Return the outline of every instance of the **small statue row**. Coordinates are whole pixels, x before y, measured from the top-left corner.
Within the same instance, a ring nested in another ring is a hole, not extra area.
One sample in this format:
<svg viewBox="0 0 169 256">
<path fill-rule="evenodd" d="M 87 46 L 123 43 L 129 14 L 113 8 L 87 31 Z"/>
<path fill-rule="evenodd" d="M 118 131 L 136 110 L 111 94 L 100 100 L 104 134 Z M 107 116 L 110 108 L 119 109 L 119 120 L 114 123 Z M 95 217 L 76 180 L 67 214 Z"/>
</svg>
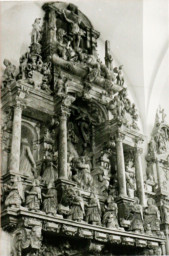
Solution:
<svg viewBox="0 0 169 256">
<path fill-rule="evenodd" d="M 42 193 L 40 183 L 40 178 L 34 180 L 31 189 L 28 190 L 27 188 L 25 189 L 22 184 L 21 177 L 19 176 L 15 176 L 13 182 L 10 183 L 12 184 L 5 184 L 3 188 L 4 192 L 4 194 L 7 194 L 5 201 L 4 199 L 4 204 L 7 208 L 11 208 L 13 209 L 18 208 L 22 208 L 22 205 L 31 211 L 38 211 L 41 209 L 41 205 L 44 212 L 48 214 L 56 214 L 57 200 L 57 193 L 56 189 L 52 183 L 49 183 L 47 192 L 46 194 Z"/>
<path fill-rule="evenodd" d="M 24 207 L 31 211 L 39 211 L 41 210 L 47 214 L 56 215 L 58 206 L 58 198 L 57 191 L 53 184 L 49 182 L 48 188 L 46 193 L 42 193 L 40 183 L 40 179 L 35 179 L 32 186 L 29 190 L 24 188 L 20 176 L 16 176 L 11 184 L 5 184 L 3 188 L 4 191 L 4 195 L 7 194 L 6 199 L 5 197 L 4 203 L 5 207 L 13 209 L 18 209 Z M 92 192 L 91 193 L 88 203 L 84 202 L 83 198 L 81 195 L 79 190 L 75 189 L 72 192 L 72 199 L 70 205 L 70 209 L 68 213 L 67 212 L 67 217 L 75 221 L 83 221 L 84 219 L 87 223 L 95 225 L 101 225 L 101 208 L 99 200 L 96 194 Z M 118 227 L 117 216 L 117 205 L 114 201 L 113 196 L 109 196 L 107 201 L 107 205 L 105 208 L 105 212 L 103 218 L 103 224 L 111 229 L 112 227 L 116 228 Z"/>
<path fill-rule="evenodd" d="M 118 209 L 117 205 L 114 200 L 113 196 L 110 193 L 105 203 L 104 207 L 100 205 L 100 201 L 97 195 L 92 191 L 88 202 L 85 202 L 80 192 L 77 188 L 73 188 L 68 190 L 69 193 L 66 192 L 66 196 L 71 193 L 71 200 L 68 201 L 69 209 L 65 217 L 73 220 L 74 221 L 85 221 L 90 224 L 95 225 L 103 225 L 109 228 L 119 228 L 118 219 Z M 58 194 L 55 187 L 51 182 L 48 186 L 47 193 L 42 193 L 39 179 L 35 179 L 32 186 L 28 191 L 27 187 L 24 192 L 20 176 L 16 176 L 14 179 L 13 184 L 9 185 L 4 185 L 4 193 L 8 194 L 6 198 L 4 203 L 6 207 L 14 208 L 20 208 L 23 204 L 29 211 L 39 211 L 41 210 L 47 214 L 56 215 L 58 206 Z M 143 211 L 143 207 L 139 204 L 139 200 L 136 196 L 134 203 L 131 203 L 129 212 L 128 219 L 130 223 L 129 230 L 133 231 L 137 233 L 143 233 L 144 231 L 148 235 L 153 235 L 164 236 L 160 230 L 160 214 L 158 209 L 153 198 L 149 198 L 146 205 L 148 205 Z"/>
<path fill-rule="evenodd" d="M 130 222 L 129 230 L 133 231 L 137 233 L 141 233 L 145 232 L 148 235 L 153 236 L 151 235 L 156 235 L 162 237 L 164 236 L 163 232 L 160 231 L 160 213 L 155 203 L 154 199 L 150 198 L 147 201 L 147 207 L 143 208 L 139 203 L 139 200 L 136 196 L 134 202 L 135 203 L 131 203 L 130 208 L 128 219 Z"/>
</svg>

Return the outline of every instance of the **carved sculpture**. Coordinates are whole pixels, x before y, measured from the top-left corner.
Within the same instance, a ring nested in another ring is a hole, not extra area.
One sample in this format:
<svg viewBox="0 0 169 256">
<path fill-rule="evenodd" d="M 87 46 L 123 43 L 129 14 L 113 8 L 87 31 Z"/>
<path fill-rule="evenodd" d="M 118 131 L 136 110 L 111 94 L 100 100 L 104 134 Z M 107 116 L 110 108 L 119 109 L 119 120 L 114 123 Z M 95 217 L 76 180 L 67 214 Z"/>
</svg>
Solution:
<svg viewBox="0 0 169 256">
<path fill-rule="evenodd" d="M 169 206 L 165 200 L 162 201 L 161 210 L 161 214 L 162 222 L 165 223 L 169 223 Z"/>
<path fill-rule="evenodd" d="M 36 43 L 35 44 L 39 43 L 39 42 L 41 38 L 41 33 L 40 35 L 41 29 L 40 23 L 41 19 L 40 18 L 36 18 L 38 19 L 35 19 L 34 24 L 31 26 L 33 27 L 31 35 L 31 39 L 32 43 Z"/>
<path fill-rule="evenodd" d="M 77 163 L 77 167 L 81 173 L 81 182 L 82 188 L 86 190 L 90 190 L 91 188 L 92 183 L 93 185 L 93 179 L 91 175 L 90 168 L 91 170 L 89 163 L 87 163 L 86 158 L 87 157 L 82 156 L 84 157 L 81 157 L 79 162 Z"/>
<path fill-rule="evenodd" d="M 130 217 L 131 222 L 130 229 L 131 230 L 137 233 L 137 232 L 141 232 L 141 234 L 144 230 L 143 225 L 143 211 L 142 207 L 139 203 L 139 199 L 136 197 L 135 196 L 135 200 L 132 206 L 131 205 L 131 210 L 130 212 L 132 217 Z"/>
<path fill-rule="evenodd" d="M 20 176 L 15 176 L 13 181 L 11 185 L 5 185 L 4 190 L 4 192 L 8 192 L 8 194 L 5 200 L 5 206 L 11 208 L 19 208 L 24 200 L 24 193 L 22 184 Z"/>
<path fill-rule="evenodd" d="M 12 64 L 11 63 L 9 60 L 5 59 L 3 62 L 3 63 L 5 66 L 6 67 L 4 71 L 2 79 L 3 81 L 3 87 L 5 88 L 7 85 L 9 83 L 14 80 L 15 80 L 16 74 L 16 66 Z"/>
<path fill-rule="evenodd" d="M 158 153 L 161 154 L 165 152 L 166 150 L 166 138 L 165 131 L 163 129 L 159 129 L 154 137 L 154 141 L 155 140 Z"/>
<path fill-rule="evenodd" d="M 116 66 L 113 70 L 117 75 L 116 76 L 116 83 L 121 86 L 123 86 L 124 82 L 124 77 L 123 76 L 122 69 L 123 65 L 121 65 L 121 67 L 120 65 L 118 69 Z"/>
<path fill-rule="evenodd" d="M 149 198 L 147 201 L 147 203 L 148 207 L 144 210 L 144 219 L 145 225 L 150 224 L 152 232 L 156 234 L 157 233 L 155 232 L 159 230 L 160 220 L 160 213 L 156 205 L 155 206 L 155 202 L 153 198 Z"/>
<path fill-rule="evenodd" d="M 45 214 L 56 215 L 57 209 L 56 211 L 58 203 L 57 202 L 57 191 L 52 182 L 52 180 L 48 185 L 48 189 L 46 194 L 43 193 L 42 195 L 43 197 L 43 210 L 47 213 Z"/>
<path fill-rule="evenodd" d="M 117 205 L 114 201 L 114 199 L 112 195 L 109 195 L 107 200 L 107 204 L 103 218 L 103 223 L 106 227 L 111 228 L 118 228 L 119 226 L 117 219 L 118 213 L 118 209 Z"/>
<path fill-rule="evenodd" d="M 81 194 L 79 190 L 77 190 L 74 195 L 74 197 L 72 203 L 70 214 L 71 214 L 71 219 L 75 221 L 79 221 L 79 222 L 83 221 L 85 212 L 84 205 L 83 196 L 82 198 Z"/>
<path fill-rule="evenodd" d="M 58 176 L 58 172 L 57 168 L 58 169 L 56 165 L 55 166 L 52 160 L 47 160 L 43 162 L 42 169 L 42 180 L 44 184 L 48 186 L 51 182 L 52 184 L 57 180 Z"/>
<path fill-rule="evenodd" d="M 35 172 L 36 168 L 36 164 L 30 148 L 28 140 L 25 138 L 23 138 L 21 142 L 21 150 L 20 161 L 20 165 L 19 170 L 20 168 L 20 173 L 23 175 L 25 175 L 32 178 L 36 173 Z"/>
<path fill-rule="evenodd" d="M 15 227 L 12 256 L 34 256 L 111 255 L 115 253 L 119 254 L 119 246 L 113 246 L 117 244 L 128 246 L 133 254 L 134 248 L 138 253 L 142 251 L 141 247 L 149 248 L 147 254 L 154 254 L 161 255 L 160 250 L 150 249 L 155 245 L 160 245 L 164 235 L 160 228 L 160 220 L 158 208 L 153 200 L 149 199 L 143 215 L 143 207 L 140 203 L 144 204 L 144 189 L 139 156 L 126 161 L 128 152 L 132 149 L 131 156 L 135 156 L 133 150 L 140 143 L 142 135 L 138 131 L 138 111 L 127 95 L 127 90 L 124 86 L 124 78 L 122 66 L 113 68 L 109 42 L 105 46 L 105 64 L 99 58 L 96 49 L 99 34 L 93 27 L 90 22 L 78 9 L 75 5 L 59 2 L 43 4 L 45 14 L 42 28 L 40 24 L 41 19 L 37 18 L 33 25 L 29 50 L 20 59 L 19 73 L 16 77 L 16 68 L 9 60 L 4 60 L 5 69 L 3 77 L 3 86 L 7 87 L 11 82 L 11 87 L 3 91 L 3 107 L 6 112 L 8 105 L 14 106 L 14 110 L 3 128 L 3 146 L 9 140 L 6 150 L 6 163 L 8 163 L 11 142 L 15 137 L 16 152 L 20 150 L 20 141 L 16 139 L 25 136 L 21 140 L 21 151 L 20 158 L 14 160 L 20 167 L 18 177 L 13 178 L 13 173 L 9 171 L 3 178 L 3 182 L 7 181 L 7 185 L 3 187 L 3 228 L 12 232 Z M 158 166 L 156 154 L 165 154 L 168 146 L 167 142 L 169 134 L 165 125 L 165 114 L 162 109 L 157 112 L 157 122 L 149 148 L 148 160 L 151 164 L 147 170 L 147 179 L 145 186 L 150 186 L 152 182 L 152 167 Z M 158 197 L 163 227 L 169 223 L 169 213 L 167 202 L 161 203 L 162 197 L 158 193 Z M 31 129 L 22 131 L 23 136 L 17 137 L 16 127 L 21 128 L 23 119 Z M 28 103 L 24 110 L 15 106 L 15 102 L 18 98 Z M 149 198 L 155 196 L 156 188 L 145 191 Z M 160 168 L 163 164 L 167 169 L 169 156 L 160 161 Z M 167 186 L 167 170 L 162 184 Z M 41 230 L 45 236 L 41 245 L 42 238 Z M 34 139 L 30 141 L 30 132 Z M 57 213 L 63 214 L 59 219 Z M 116 141 L 116 134 L 120 135 Z M 144 230 L 146 235 L 142 234 Z"/>
<path fill-rule="evenodd" d="M 100 203 L 98 198 L 97 195 L 95 195 L 92 191 L 91 193 L 88 205 L 87 204 L 86 220 L 89 223 L 95 225 L 100 225 L 101 223 L 101 212 Z"/>
<path fill-rule="evenodd" d="M 33 185 L 30 191 L 27 190 L 26 193 L 26 207 L 29 209 L 27 210 L 36 211 L 40 210 L 41 198 L 42 200 L 41 195 L 40 181 L 37 179 L 35 179 L 33 183 Z"/>
</svg>

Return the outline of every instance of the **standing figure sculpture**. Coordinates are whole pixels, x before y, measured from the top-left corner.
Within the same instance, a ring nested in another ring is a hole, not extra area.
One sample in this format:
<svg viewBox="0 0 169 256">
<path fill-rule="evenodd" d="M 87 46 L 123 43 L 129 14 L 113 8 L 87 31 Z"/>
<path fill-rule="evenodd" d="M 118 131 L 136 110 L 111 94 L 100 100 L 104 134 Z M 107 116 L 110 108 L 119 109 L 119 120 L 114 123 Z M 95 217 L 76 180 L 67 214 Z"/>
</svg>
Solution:
<svg viewBox="0 0 169 256">
<path fill-rule="evenodd" d="M 101 223 L 101 211 L 99 199 L 98 199 L 97 195 L 96 195 L 92 192 L 90 196 L 89 203 L 87 207 L 86 220 L 89 224 L 98 225 L 102 224 Z"/>
<path fill-rule="evenodd" d="M 86 190 L 89 190 L 89 192 L 93 183 L 93 179 L 90 172 L 90 167 L 89 163 L 87 163 L 86 159 L 83 155 L 80 160 L 81 160 L 78 164 L 77 166 L 80 171 L 81 169 L 81 180 L 82 188 Z"/>
<path fill-rule="evenodd" d="M 37 179 L 35 179 L 33 183 L 33 185 L 30 191 L 26 191 L 26 207 L 29 209 L 27 210 L 36 211 L 40 210 L 41 198 L 41 194 L 40 181 Z"/>
<path fill-rule="evenodd" d="M 46 213 L 47 214 L 56 215 L 57 209 L 56 210 L 57 206 L 57 192 L 56 188 L 55 188 L 53 183 L 51 181 L 48 186 L 48 190 L 46 194 L 42 194 L 43 196 L 43 209 Z"/>
<path fill-rule="evenodd" d="M 149 198 L 147 201 L 147 205 L 148 205 L 144 211 L 144 215 L 145 225 L 146 225 L 150 224 L 151 228 L 151 231 L 156 234 L 156 231 L 159 231 L 160 223 L 160 213 L 156 205 L 155 204 L 155 200 L 153 198 Z"/>
<path fill-rule="evenodd" d="M 40 35 L 41 29 L 40 23 L 41 19 L 42 18 L 36 18 L 33 25 L 31 26 L 33 27 L 31 35 L 31 41 L 33 45 L 33 43 L 35 44 L 39 43 L 39 42 L 41 38 L 41 33 Z"/>
<path fill-rule="evenodd" d="M 112 195 L 109 195 L 107 200 L 107 204 L 108 204 L 105 211 L 103 218 L 103 223 L 106 227 L 111 228 L 118 228 L 119 226 L 117 219 L 118 213 L 118 209 L 117 204 L 116 204 Z"/>
<path fill-rule="evenodd" d="M 9 191 L 9 193 L 6 198 L 5 202 L 5 206 L 7 207 L 14 208 L 18 208 L 20 207 L 23 200 L 24 200 L 24 196 L 23 187 L 22 185 L 20 176 L 16 176 L 15 175 L 14 180 L 12 185 L 6 185 L 4 189 L 5 192 L 5 190 Z"/>
<path fill-rule="evenodd" d="M 44 161 L 42 168 L 43 173 L 42 176 L 42 180 L 44 184 L 48 186 L 50 183 L 54 183 L 57 179 L 58 177 L 58 173 L 57 166 L 53 164 L 54 163 L 50 160 L 45 160 L 47 161 Z"/>
<path fill-rule="evenodd" d="M 3 63 L 5 66 L 6 67 L 3 74 L 2 79 L 3 83 L 3 87 L 6 87 L 8 82 L 12 82 L 10 81 L 15 80 L 16 74 L 16 66 L 10 63 L 12 62 L 8 61 L 10 60 L 4 59 Z"/>
<path fill-rule="evenodd" d="M 36 164 L 31 151 L 30 148 L 28 141 L 26 138 L 23 138 L 21 142 L 21 149 L 20 164 L 19 171 L 20 169 L 20 174 L 25 175 L 29 177 L 33 178 L 33 174 L 35 174 L 35 172 Z"/>
<path fill-rule="evenodd" d="M 78 191 L 75 191 L 74 199 L 72 203 L 71 212 L 71 216 L 72 220 L 81 222 L 82 220 L 83 222 L 84 215 L 85 213 L 84 208 L 84 204 L 83 197 L 81 195 L 80 191 L 76 190 Z"/>
<path fill-rule="evenodd" d="M 130 230 L 135 232 L 137 233 L 141 233 L 139 232 L 143 233 L 144 230 L 143 225 L 143 211 L 142 207 L 139 203 L 139 199 L 136 197 L 135 196 L 135 200 L 131 207 L 131 212 L 130 212 L 132 217 L 130 219 L 131 221 Z"/>
<path fill-rule="evenodd" d="M 123 86 L 124 84 L 124 79 L 122 69 L 123 65 L 121 65 L 120 67 L 119 65 L 119 68 L 116 67 L 113 69 L 114 73 L 118 74 L 116 76 L 116 84 L 120 85 L 118 86 Z"/>
</svg>

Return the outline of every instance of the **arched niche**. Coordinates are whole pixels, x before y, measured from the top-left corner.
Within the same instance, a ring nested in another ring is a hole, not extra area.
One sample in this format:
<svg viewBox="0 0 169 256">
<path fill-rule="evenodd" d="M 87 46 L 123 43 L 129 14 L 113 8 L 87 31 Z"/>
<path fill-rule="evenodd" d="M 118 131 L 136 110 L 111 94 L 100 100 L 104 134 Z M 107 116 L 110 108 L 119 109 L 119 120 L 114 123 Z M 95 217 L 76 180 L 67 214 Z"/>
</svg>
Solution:
<svg viewBox="0 0 169 256">
<path fill-rule="evenodd" d="M 99 141 L 96 141 L 96 134 L 98 130 L 103 126 L 108 119 L 108 112 L 105 107 L 101 105 L 93 99 L 92 101 L 82 98 L 78 98 L 73 104 L 71 108 L 71 113 L 68 120 L 68 157 L 71 162 L 71 158 L 77 158 L 83 156 L 87 157 L 94 168 L 96 158 L 100 157 L 96 152 L 96 146 L 98 146 Z M 104 137 L 101 143 L 104 144 Z M 106 134 L 100 134 L 102 135 L 106 136 Z M 104 145 L 100 145 L 101 147 Z"/>
<path fill-rule="evenodd" d="M 38 128 L 35 123 L 33 123 L 27 120 L 23 119 L 22 122 L 21 135 L 21 139 L 26 138 L 27 138 L 28 141 L 30 146 L 31 151 L 35 160 L 35 161 L 39 160 L 39 135 Z"/>
</svg>

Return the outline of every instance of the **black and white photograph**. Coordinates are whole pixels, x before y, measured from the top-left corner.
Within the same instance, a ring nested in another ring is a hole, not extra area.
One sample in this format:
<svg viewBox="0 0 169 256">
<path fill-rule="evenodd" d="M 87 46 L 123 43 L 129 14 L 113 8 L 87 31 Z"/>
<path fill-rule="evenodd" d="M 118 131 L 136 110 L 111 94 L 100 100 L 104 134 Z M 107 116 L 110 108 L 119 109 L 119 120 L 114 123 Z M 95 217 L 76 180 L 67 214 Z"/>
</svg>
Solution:
<svg viewBox="0 0 169 256">
<path fill-rule="evenodd" d="M 169 256 L 169 0 L 80 0 L 38 1 L 0 1 L 0 64 L 1 106 L 0 115 L 1 165 L 0 169 L 1 203 L 0 256 L 161 256 Z"/>
</svg>

